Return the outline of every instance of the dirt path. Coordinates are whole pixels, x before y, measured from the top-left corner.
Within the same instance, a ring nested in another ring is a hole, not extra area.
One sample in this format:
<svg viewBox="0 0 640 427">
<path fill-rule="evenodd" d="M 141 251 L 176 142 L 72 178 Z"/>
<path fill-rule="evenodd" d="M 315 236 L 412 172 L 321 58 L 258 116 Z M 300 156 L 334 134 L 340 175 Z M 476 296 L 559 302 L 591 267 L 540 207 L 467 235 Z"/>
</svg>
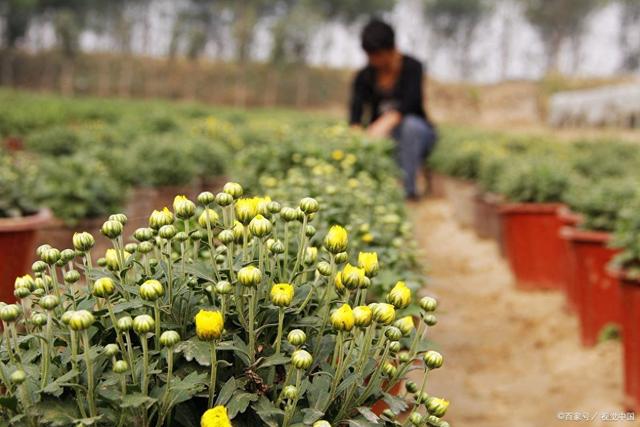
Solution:
<svg viewBox="0 0 640 427">
<path fill-rule="evenodd" d="M 509 270 L 493 242 L 478 239 L 471 231 L 460 229 L 452 218 L 450 206 L 443 200 L 429 200 L 410 207 L 425 261 L 430 267 L 431 281 L 427 291 L 440 299 L 439 325 L 433 329 L 432 337 L 445 357 L 445 366 L 431 375 L 428 388 L 429 394 L 446 397 L 452 401 L 447 418 L 453 427 L 543 427 L 581 425 L 596 426 L 638 426 L 640 422 L 600 421 L 601 415 L 622 413 L 622 359 L 620 343 L 615 341 L 604 342 L 591 349 L 580 347 L 577 319 L 565 311 L 563 297 L 558 293 L 526 293 L 515 290 Z M 557 414 L 570 411 L 595 416 L 595 421 L 560 421 Z"/>
</svg>

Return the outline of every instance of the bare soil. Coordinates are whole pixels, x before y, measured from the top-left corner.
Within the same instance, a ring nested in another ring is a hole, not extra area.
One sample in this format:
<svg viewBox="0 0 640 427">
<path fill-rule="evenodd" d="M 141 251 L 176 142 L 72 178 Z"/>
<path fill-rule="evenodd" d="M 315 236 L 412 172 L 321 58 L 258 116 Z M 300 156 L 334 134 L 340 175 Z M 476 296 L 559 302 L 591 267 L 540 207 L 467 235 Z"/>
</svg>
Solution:
<svg viewBox="0 0 640 427">
<path fill-rule="evenodd" d="M 545 427 L 578 425 L 599 426 L 638 426 L 638 421 L 604 421 L 600 418 L 623 413 L 622 347 L 619 341 L 605 341 L 593 348 L 583 348 L 579 341 L 579 326 L 575 316 L 567 312 L 562 294 L 555 292 L 524 292 L 516 290 L 506 262 L 501 258 L 495 242 L 478 239 L 471 231 L 461 229 L 453 219 L 451 207 L 446 201 L 430 199 L 410 206 L 425 262 L 429 267 L 430 282 L 425 292 L 439 298 L 439 324 L 432 329 L 431 338 L 445 357 L 445 366 L 430 375 L 427 389 L 430 394 L 452 400 L 446 418 L 454 427 Z M 558 419 L 566 412 L 578 412 L 595 418 L 591 421 L 565 421 Z"/>
</svg>

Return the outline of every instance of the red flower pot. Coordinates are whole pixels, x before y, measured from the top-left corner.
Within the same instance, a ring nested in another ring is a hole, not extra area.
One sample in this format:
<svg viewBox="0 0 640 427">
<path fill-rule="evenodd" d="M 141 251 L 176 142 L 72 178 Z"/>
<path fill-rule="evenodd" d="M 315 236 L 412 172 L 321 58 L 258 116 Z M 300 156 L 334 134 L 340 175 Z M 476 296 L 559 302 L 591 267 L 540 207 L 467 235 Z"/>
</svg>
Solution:
<svg viewBox="0 0 640 427">
<path fill-rule="evenodd" d="M 562 224 L 557 214 L 560 204 L 512 203 L 501 205 L 500 210 L 505 250 L 511 269 L 517 281 L 517 286 L 524 290 L 558 289 L 562 288 L 564 279 L 562 265 L 563 243 L 559 235 Z"/>
<path fill-rule="evenodd" d="M 32 254 L 35 249 L 37 230 L 45 225 L 49 222 L 51 215 L 48 210 L 42 210 L 36 214 L 18 218 L 0 218 L 0 225 L 0 266 L 0 301 L 9 302 L 15 301 L 13 294 L 15 278 L 28 273 L 30 269 Z"/>
<path fill-rule="evenodd" d="M 622 298 L 622 335 L 624 358 L 624 379 L 625 405 L 630 409 L 636 411 L 640 411 L 640 279 L 635 279 L 628 276 L 622 271 L 609 271 L 610 275 L 619 281 Z"/>
<path fill-rule="evenodd" d="M 607 246 L 611 237 L 609 233 L 586 231 L 573 228 L 564 228 L 563 234 L 569 243 L 572 254 L 573 278 L 574 289 L 580 321 L 582 343 L 586 346 L 591 346 L 596 344 L 600 333 L 605 326 L 613 324 L 621 325 L 621 293 L 619 284 L 617 279 L 608 274 L 607 269 L 608 264 L 618 251 Z"/>
<path fill-rule="evenodd" d="M 558 214 L 563 226 L 560 232 L 560 236 L 563 242 L 563 259 L 562 263 L 564 278 L 564 287 L 568 309 L 574 311 L 578 311 L 578 294 L 577 283 L 575 279 L 575 258 L 569 238 L 569 231 L 581 222 L 581 216 L 573 212 L 568 207 L 564 206 L 559 209 Z"/>
<path fill-rule="evenodd" d="M 372 412 L 379 416 L 380 416 L 385 409 L 388 409 L 388 405 L 382 399 L 377 401 L 373 404 L 371 408 Z M 400 393 L 403 383 L 402 381 L 398 381 L 389 391 L 389 394 L 396 396 Z"/>
</svg>

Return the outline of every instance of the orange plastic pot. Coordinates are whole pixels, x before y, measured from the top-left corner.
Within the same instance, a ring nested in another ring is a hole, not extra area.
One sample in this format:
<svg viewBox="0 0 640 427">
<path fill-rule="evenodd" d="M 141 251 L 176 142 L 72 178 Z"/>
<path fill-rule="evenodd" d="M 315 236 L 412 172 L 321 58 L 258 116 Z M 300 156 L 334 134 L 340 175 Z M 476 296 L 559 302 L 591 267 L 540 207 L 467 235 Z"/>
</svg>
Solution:
<svg viewBox="0 0 640 427">
<path fill-rule="evenodd" d="M 388 405 L 382 399 L 377 401 L 373 404 L 371 408 L 372 412 L 379 416 L 381 415 L 384 410 L 388 409 Z M 402 386 L 402 381 L 398 381 L 389 391 L 389 394 L 396 396 L 400 393 Z"/>
<path fill-rule="evenodd" d="M 37 233 L 38 229 L 46 225 L 52 217 L 48 210 L 42 210 L 36 214 L 18 218 L 0 218 L 0 225 L 0 266 L 0 301 L 9 302 L 15 301 L 13 293 L 15 278 L 28 273 L 30 269 L 32 254 L 35 248 Z"/>
<path fill-rule="evenodd" d="M 609 271 L 610 275 L 619 281 L 621 293 L 622 305 L 622 334 L 624 366 L 624 381 L 625 405 L 629 410 L 640 411 L 640 279 L 635 279 L 630 277 L 622 271 Z"/>
<path fill-rule="evenodd" d="M 570 230 L 577 226 L 582 220 L 581 215 L 572 212 L 568 207 L 564 206 L 559 209 L 558 214 L 563 226 L 560 233 L 563 244 L 563 258 L 562 265 L 564 272 L 564 287 L 567 305 L 570 311 L 578 312 L 578 294 L 577 283 L 575 279 L 575 264 L 576 262 L 569 238 Z"/>
<path fill-rule="evenodd" d="M 563 243 L 559 235 L 562 224 L 557 214 L 561 204 L 509 203 L 502 205 L 499 209 L 502 222 L 503 237 L 507 259 L 520 289 L 527 290 L 561 289 L 563 286 L 564 278 L 562 265 Z"/>
<path fill-rule="evenodd" d="M 607 272 L 607 266 L 618 251 L 607 246 L 611 237 L 609 233 L 588 231 L 571 228 L 564 228 L 563 233 L 570 245 L 572 254 L 573 276 L 577 302 L 577 310 L 580 320 L 582 345 L 591 346 L 596 344 L 601 331 L 606 326 L 614 324 L 621 325 L 622 311 L 621 291 L 618 280 Z"/>
</svg>

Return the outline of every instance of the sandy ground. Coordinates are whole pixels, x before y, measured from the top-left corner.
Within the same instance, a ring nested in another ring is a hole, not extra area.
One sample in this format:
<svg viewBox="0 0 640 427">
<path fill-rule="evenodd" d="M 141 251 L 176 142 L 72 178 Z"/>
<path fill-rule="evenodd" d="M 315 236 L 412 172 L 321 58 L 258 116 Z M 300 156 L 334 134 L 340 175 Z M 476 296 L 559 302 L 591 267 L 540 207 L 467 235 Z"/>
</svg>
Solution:
<svg viewBox="0 0 640 427">
<path fill-rule="evenodd" d="M 431 337 L 445 357 L 445 367 L 432 373 L 427 387 L 429 394 L 444 397 L 452 401 L 446 419 L 455 427 L 543 427 L 581 425 L 596 426 L 638 426 L 638 421 L 602 421 L 601 417 L 623 413 L 622 350 L 618 341 L 603 342 L 594 348 L 586 349 L 580 346 L 577 319 L 566 311 L 562 295 L 553 292 L 527 293 L 515 290 L 509 270 L 493 242 L 479 239 L 469 230 L 460 229 L 453 219 L 450 205 L 442 200 L 426 200 L 410 207 L 420 243 L 431 277 L 427 293 L 437 296 L 440 302 L 438 327 L 433 328 Z M 558 420 L 566 412 L 580 412 L 595 420 L 577 421 Z"/>
</svg>

